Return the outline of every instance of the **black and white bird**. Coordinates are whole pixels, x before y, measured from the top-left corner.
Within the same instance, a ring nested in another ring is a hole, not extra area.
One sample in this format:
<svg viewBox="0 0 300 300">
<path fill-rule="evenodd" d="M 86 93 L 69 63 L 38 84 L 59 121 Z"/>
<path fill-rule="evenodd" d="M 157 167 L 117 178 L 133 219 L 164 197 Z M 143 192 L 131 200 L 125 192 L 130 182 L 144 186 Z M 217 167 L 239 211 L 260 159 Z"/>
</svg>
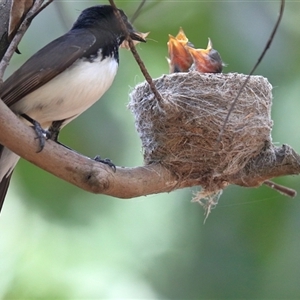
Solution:
<svg viewBox="0 0 300 300">
<path fill-rule="evenodd" d="M 117 72 L 119 60 L 119 46 L 124 42 L 126 35 L 119 19 L 110 5 L 101 5 L 88 8 L 83 11 L 69 32 L 49 43 L 30 58 L 0 86 L 0 97 L 10 109 L 29 125 L 34 124 L 46 132 L 55 124 L 56 130 L 60 129 L 78 116 L 92 105 L 109 89 Z M 13 170 L 20 157 L 0 144 L 0 212 L 2 207 Z M 131 38 L 139 42 L 145 42 L 143 35 L 135 31 L 122 10 L 119 10 Z"/>
</svg>

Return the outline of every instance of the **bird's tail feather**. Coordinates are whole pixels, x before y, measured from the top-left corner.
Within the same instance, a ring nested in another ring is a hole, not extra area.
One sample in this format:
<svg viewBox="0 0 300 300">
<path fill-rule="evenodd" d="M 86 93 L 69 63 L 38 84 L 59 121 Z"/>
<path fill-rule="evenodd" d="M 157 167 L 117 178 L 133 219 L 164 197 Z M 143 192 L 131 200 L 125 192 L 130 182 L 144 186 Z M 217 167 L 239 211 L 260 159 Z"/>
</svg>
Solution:
<svg viewBox="0 0 300 300">
<path fill-rule="evenodd" d="M 3 177 L 2 181 L 0 183 L 0 213 L 5 199 L 5 197 L 7 192 L 11 177 L 12 173 L 12 171 L 7 177 Z"/>
</svg>

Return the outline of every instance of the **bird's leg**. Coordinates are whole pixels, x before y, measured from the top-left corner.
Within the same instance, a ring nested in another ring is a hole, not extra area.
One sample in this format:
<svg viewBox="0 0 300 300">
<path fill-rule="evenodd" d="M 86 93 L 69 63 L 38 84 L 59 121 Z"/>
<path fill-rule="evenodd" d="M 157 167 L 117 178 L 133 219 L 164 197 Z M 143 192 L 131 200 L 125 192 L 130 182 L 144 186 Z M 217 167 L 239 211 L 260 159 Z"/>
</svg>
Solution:
<svg viewBox="0 0 300 300">
<path fill-rule="evenodd" d="M 26 114 L 21 114 L 21 116 L 33 125 L 33 129 L 34 129 L 37 135 L 36 139 L 39 139 L 40 148 L 37 152 L 37 153 L 42 151 L 45 145 L 45 139 L 48 138 L 49 138 L 49 132 L 41 127 L 40 123 L 30 117 Z"/>
<path fill-rule="evenodd" d="M 56 121 L 52 122 L 52 123 L 48 130 L 49 132 L 49 139 L 58 143 L 58 137 L 60 130 L 61 127 L 64 121 L 65 120 L 58 120 L 60 121 Z"/>
<path fill-rule="evenodd" d="M 77 153 L 79 152 L 77 152 L 71 148 L 65 145 L 58 141 L 58 136 L 60 132 L 61 127 L 65 120 L 60 120 L 52 122 L 52 123 L 48 131 L 49 131 L 49 139 L 53 141 L 67 149 Z"/>
</svg>

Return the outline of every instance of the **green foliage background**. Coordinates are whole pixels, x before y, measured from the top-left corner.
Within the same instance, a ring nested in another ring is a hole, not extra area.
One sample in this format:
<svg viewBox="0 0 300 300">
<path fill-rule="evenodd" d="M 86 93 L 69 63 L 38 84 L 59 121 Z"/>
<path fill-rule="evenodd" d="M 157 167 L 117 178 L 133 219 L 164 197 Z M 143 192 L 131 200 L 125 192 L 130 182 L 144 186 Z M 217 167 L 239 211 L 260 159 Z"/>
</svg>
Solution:
<svg viewBox="0 0 300 300">
<path fill-rule="evenodd" d="M 300 294 L 300 233 L 300 197 L 289 199 L 265 187 L 249 189 L 232 186 L 226 189 L 204 226 L 203 208 L 190 201 L 197 188 L 127 200 L 87 193 L 62 181 L 21 159 L 17 167 L 0 219 L 0 299 L 257 299 L 297 299 Z M 205 48 L 209 37 L 228 65 L 223 72 L 248 73 L 263 49 L 277 18 L 280 1 L 148 1 L 134 26 L 144 32 L 151 31 L 147 44 L 138 46 L 139 52 L 153 78 L 169 72 L 166 60 L 168 34 L 176 35 L 180 25 L 197 48 Z M 114 84 L 101 100 L 62 131 L 60 141 L 90 157 L 100 154 L 113 160 L 115 164 L 123 166 L 142 165 L 141 143 L 135 130 L 133 117 L 126 107 L 131 89 L 138 83 L 144 80 L 130 52 L 121 49 L 120 67 Z M 300 2 L 287 1 L 283 20 L 272 46 L 256 73 L 267 77 L 274 87 L 272 115 L 274 122 L 273 141 L 279 145 L 286 142 L 300 152 L 299 126 L 300 62 L 299 56 L 300 40 Z M 100 1 L 57 1 L 36 18 L 19 46 L 22 54 L 13 58 L 7 76 L 43 45 L 67 31 L 82 9 L 100 3 Z M 140 1 L 115 1 L 130 17 Z M 299 176 L 290 177 L 275 180 L 299 191 Z M 64 16 L 65 22 L 59 16 L 59 11 Z"/>
</svg>

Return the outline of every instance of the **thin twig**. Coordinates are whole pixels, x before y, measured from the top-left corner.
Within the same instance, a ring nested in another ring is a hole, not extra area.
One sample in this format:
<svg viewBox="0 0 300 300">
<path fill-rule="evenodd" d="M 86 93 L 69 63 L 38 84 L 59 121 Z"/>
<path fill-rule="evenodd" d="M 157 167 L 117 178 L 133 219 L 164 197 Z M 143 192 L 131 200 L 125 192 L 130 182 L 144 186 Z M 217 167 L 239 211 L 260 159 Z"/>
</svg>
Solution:
<svg viewBox="0 0 300 300">
<path fill-rule="evenodd" d="M 9 62 L 11 59 L 18 45 L 28 28 L 33 18 L 40 12 L 50 4 L 53 0 L 49 0 L 48 2 L 43 5 L 42 5 L 44 0 L 36 0 L 31 8 L 26 15 L 25 19 L 24 19 L 15 35 L 10 44 L 7 50 L 0 63 L 0 79 L 2 79 Z"/>
<path fill-rule="evenodd" d="M 284 186 L 280 185 L 269 180 L 267 180 L 262 183 L 269 187 L 273 189 L 286 196 L 293 198 L 297 195 L 297 192 L 294 190 Z"/>
<path fill-rule="evenodd" d="M 140 12 L 146 1 L 147 0 L 142 0 L 137 9 L 133 15 L 130 20 L 131 23 L 133 24 L 137 17 L 139 16 Z"/>
<path fill-rule="evenodd" d="M 281 4 L 278 18 L 276 23 L 270 36 L 264 49 L 253 68 L 245 80 L 238 93 L 231 105 L 224 122 L 219 134 L 217 141 L 217 145 L 220 142 L 227 123 L 236 103 L 238 100 L 243 90 L 247 84 L 250 79 L 251 76 L 254 72 L 262 60 L 265 54 L 270 47 L 278 28 L 282 18 L 284 10 L 285 2 L 285 0 L 281 0 Z"/>
<path fill-rule="evenodd" d="M 128 42 L 131 51 L 136 61 L 140 68 L 140 69 L 149 85 L 153 93 L 158 101 L 161 102 L 163 101 L 162 97 L 158 91 L 157 90 L 153 81 L 144 64 L 139 55 L 129 34 L 126 26 L 119 11 L 116 6 L 113 0 L 108 0 L 115 11 L 115 12 L 122 27 L 122 28 L 126 34 L 126 39 Z"/>
<path fill-rule="evenodd" d="M 48 1 L 40 6 L 37 10 L 37 11 L 34 12 L 32 16 L 29 17 L 30 21 L 30 23 L 35 16 L 36 16 L 50 4 L 55 0 L 48 0 Z"/>
</svg>

